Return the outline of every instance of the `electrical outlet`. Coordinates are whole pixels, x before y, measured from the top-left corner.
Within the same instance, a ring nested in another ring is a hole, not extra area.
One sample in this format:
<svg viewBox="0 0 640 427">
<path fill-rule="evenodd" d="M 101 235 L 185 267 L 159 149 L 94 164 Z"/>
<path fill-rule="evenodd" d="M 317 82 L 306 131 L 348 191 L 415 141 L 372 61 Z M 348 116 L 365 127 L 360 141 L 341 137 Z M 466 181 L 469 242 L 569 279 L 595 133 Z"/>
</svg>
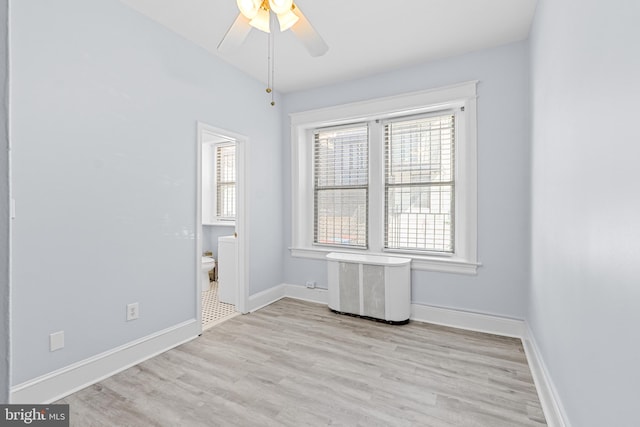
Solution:
<svg viewBox="0 0 640 427">
<path fill-rule="evenodd" d="M 50 334 L 50 350 L 51 352 L 64 348 L 64 331 L 60 331 L 55 333 Z"/>
<path fill-rule="evenodd" d="M 311 289 L 315 288 L 316 284 L 315 281 L 307 281 L 306 283 L 306 287 Z"/>
<path fill-rule="evenodd" d="M 127 321 L 134 320 L 139 318 L 139 303 L 135 302 L 137 303 L 132 303 L 127 305 L 127 315 L 126 317 Z"/>
</svg>

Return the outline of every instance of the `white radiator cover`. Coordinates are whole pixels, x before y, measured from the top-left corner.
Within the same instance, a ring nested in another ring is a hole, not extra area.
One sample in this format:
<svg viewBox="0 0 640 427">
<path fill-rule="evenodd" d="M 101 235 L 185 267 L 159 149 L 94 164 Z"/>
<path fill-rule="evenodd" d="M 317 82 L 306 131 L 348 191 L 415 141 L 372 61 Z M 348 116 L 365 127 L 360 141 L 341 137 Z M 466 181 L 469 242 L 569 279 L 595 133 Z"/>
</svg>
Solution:
<svg viewBox="0 0 640 427">
<path fill-rule="evenodd" d="M 407 258 L 332 252 L 327 255 L 328 267 L 328 300 L 330 309 L 337 312 L 356 315 L 385 321 L 391 323 L 405 323 L 409 321 L 411 306 L 411 274 L 410 269 L 411 259 Z"/>
</svg>

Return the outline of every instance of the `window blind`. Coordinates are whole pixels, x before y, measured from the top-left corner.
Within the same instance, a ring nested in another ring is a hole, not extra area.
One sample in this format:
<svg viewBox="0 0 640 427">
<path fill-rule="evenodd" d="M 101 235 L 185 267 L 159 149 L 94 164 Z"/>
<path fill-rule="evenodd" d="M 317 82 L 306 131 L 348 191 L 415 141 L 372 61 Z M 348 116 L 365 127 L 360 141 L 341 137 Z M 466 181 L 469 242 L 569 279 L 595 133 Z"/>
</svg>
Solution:
<svg viewBox="0 0 640 427">
<path fill-rule="evenodd" d="M 217 145 L 215 150 L 216 156 L 216 215 L 219 220 L 231 220 L 235 219 L 236 213 L 236 188 L 235 145 L 230 144 L 228 145 Z"/>
<path fill-rule="evenodd" d="M 454 253 L 454 225 L 455 147 L 455 117 L 452 113 L 429 117 L 402 119 L 386 122 L 384 128 L 385 150 L 385 248 L 397 249 Z"/>
<path fill-rule="evenodd" d="M 367 247 L 368 217 L 368 131 L 366 123 L 345 127 L 317 130 L 314 134 L 314 243 L 321 245 Z"/>
</svg>

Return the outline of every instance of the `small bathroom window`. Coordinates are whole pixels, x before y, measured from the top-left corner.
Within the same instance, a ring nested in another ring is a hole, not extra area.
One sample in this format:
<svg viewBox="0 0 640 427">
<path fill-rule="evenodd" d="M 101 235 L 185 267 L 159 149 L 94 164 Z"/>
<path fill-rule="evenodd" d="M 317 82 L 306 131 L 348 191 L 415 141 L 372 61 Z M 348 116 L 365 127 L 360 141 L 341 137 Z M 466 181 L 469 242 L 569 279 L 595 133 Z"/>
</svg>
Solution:
<svg viewBox="0 0 640 427">
<path fill-rule="evenodd" d="M 235 140 L 203 130 L 201 135 L 202 145 L 202 220 L 205 225 L 235 226 L 236 212 L 236 144 Z"/>
<path fill-rule="evenodd" d="M 236 213 L 236 166 L 235 155 L 236 149 L 235 144 L 215 144 L 215 167 L 216 171 L 215 178 L 216 200 L 216 221 L 235 221 Z"/>
</svg>

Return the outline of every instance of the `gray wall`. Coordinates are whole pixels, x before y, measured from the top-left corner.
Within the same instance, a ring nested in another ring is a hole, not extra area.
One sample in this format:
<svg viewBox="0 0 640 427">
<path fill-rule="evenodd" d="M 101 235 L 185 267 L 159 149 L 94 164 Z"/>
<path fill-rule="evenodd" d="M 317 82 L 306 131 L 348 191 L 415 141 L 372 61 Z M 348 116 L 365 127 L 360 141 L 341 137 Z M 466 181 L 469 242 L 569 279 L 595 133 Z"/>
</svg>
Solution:
<svg viewBox="0 0 640 427">
<path fill-rule="evenodd" d="M 0 0 L 0 403 L 8 403 L 8 396 L 10 372 L 9 356 L 10 348 L 10 315 L 9 311 L 10 301 L 9 271 L 10 267 L 9 247 L 10 249 L 9 177 L 8 108 L 8 59 L 9 53 L 7 40 L 8 30 L 8 0 Z"/>
<path fill-rule="evenodd" d="M 282 178 L 278 172 L 282 160 L 280 110 L 269 105 L 263 86 L 205 51 L 114 0 L 34 0 L 12 2 L 12 108 L 13 188 L 17 209 L 13 232 L 13 384 L 17 384 L 196 317 L 196 280 L 196 120 L 249 137 L 249 187 L 250 294 L 282 283 L 282 253 L 272 249 L 282 247 Z M 48 352 L 49 333 L 65 330 L 66 346 L 60 351 Z M 140 302 L 140 320 L 125 322 L 125 306 L 132 302 Z"/>
<path fill-rule="evenodd" d="M 578 427 L 637 426 L 640 395 L 640 341 L 637 336 L 640 317 L 640 183 L 639 175 L 640 133 L 637 126 L 640 94 L 640 25 L 640 2 L 628 0 L 566 0 L 562 1 L 540 0 L 531 39 L 532 147 L 532 275 L 528 321 L 571 424 Z"/>
<path fill-rule="evenodd" d="M 218 238 L 222 236 L 228 236 L 234 234 L 235 230 L 234 227 L 225 226 L 203 225 L 203 239 L 202 244 L 203 252 L 207 251 L 211 251 L 216 260 L 218 259 Z"/>
<path fill-rule="evenodd" d="M 483 265 L 476 276 L 418 271 L 412 273 L 412 298 L 413 302 L 519 318 L 524 318 L 529 270 L 529 178 L 528 43 L 521 42 L 493 49 L 437 61 L 373 77 L 308 91 L 285 95 L 285 114 L 408 92 L 427 89 L 472 80 L 480 80 L 478 94 L 478 258 Z M 303 284 L 308 280 L 316 281 L 319 287 L 326 287 L 326 262 L 291 257 L 285 248 L 285 281 L 292 284 Z M 287 146 L 284 163 L 286 244 L 290 246 L 291 238 L 290 218 L 291 206 L 290 135 L 284 135 Z M 282 129 L 289 129 L 290 123 L 285 115 Z"/>
</svg>

